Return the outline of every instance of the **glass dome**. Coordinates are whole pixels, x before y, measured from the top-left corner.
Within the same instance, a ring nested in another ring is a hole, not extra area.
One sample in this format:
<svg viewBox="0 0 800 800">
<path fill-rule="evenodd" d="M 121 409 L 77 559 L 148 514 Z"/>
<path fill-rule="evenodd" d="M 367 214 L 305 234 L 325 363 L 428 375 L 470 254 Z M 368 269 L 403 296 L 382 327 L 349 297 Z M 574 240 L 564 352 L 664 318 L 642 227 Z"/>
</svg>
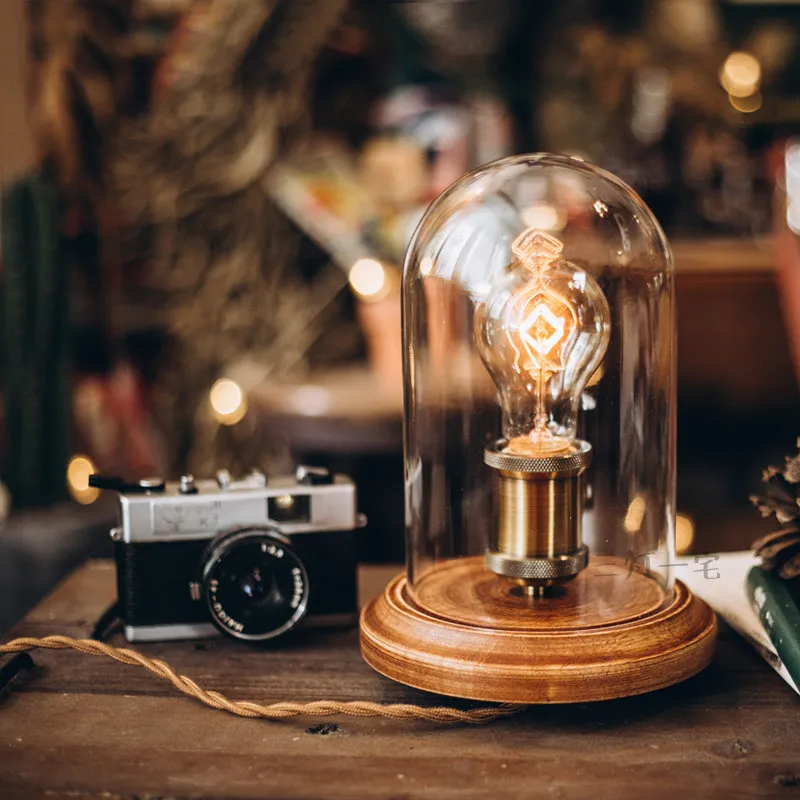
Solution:
<svg viewBox="0 0 800 800">
<path fill-rule="evenodd" d="M 610 174 L 577 158 L 539 154 L 509 158 L 481 167 L 457 181 L 427 210 L 408 249 L 403 282 L 407 575 L 413 603 L 449 620 L 467 619 L 495 628 L 520 625 L 514 609 L 523 610 L 528 627 L 557 611 L 559 628 L 603 626 L 652 613 L 670 600 L 673 590 L 675 495 L 675 372 L 674 269 L 668 242 L 652 213 L 632 189 Z"/>
</svg>

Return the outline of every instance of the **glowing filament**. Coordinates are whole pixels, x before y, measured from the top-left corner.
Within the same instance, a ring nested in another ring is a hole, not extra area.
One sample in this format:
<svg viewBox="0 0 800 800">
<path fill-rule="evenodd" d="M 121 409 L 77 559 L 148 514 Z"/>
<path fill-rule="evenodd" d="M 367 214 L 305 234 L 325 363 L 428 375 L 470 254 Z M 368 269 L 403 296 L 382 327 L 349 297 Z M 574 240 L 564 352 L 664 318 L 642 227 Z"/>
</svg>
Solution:
<svg viewBox="0 0 800 800">
<path fill-rule="evenodd" d="M 532 437 L 543 448 L 542 436 L 546 434 L 547 415 L 544 410 L 545 387 L 550 377 L 564 368 L 564 359 L 577 325 L 577 316 L 569 301 L 546 285 L 541 275 L 554 265 L 564 247 L 556 238 L 537 230 L 527 229 L 515 241 L 511 247 L 522 263 L 532 274 L 532 280 L 511 298 L 506 309 L 506 335 L 515 355 L 513 366 L 518 373 L 526 373 L 534 383 L 537 402 L 537 413 Z"/>
<path fill-rule="evenodd" d="M 551 266 L 560 254 L 563 247 L 556 238 L 544 233 L 530 229 L 523 232 L 513 243 L 512 248 L 525 267 L 533 273 L 531 282 L 513 296 L 506 309 L 506 330 L 509 342 L 515 354 L 514 367 L 518 373 L 527 372 L 537 383 L 547 380 L 554 372 L 561 371 L 564 365 L 564 352 L 577 325 L 577 319 L 574 309 L 567 299 L 545 286 L 542 280 L 542 273 Z"/>
<path fill-rule="evenodd" d="M 525 343 L 531 345 L 541 356 L 546 356 L 552 349 L 564 337 L 565 320 L 554 315 L 552 311 L 543 303 L 539 303 L 522 325 L 520 329 Z M 550 325 L 551 332 L 548 337 L 546 325 Z"/>
<path fill-rule="evenodd" d="M 557 238 L 536 229 L 530 228 L 521 233 L 512 244 L 512 250 L 524 265 L 538 273 L 551 266 L 554 261 L 558 259 L 563 249 L 563 245 Z"/>
<path fill-rule="evenodd" d="M 486 300 L 476 307 L 476 339 L 482 358 L 498 388 L 503 414 L 503 429 L 508 451 L 537 457 L 569 452 L 574 440 L 576 416 L 583 388 L 600 363 L 607 347 L 610 333 L 610 312 L 601 288 L 590 273 L 574 265 L 563 257 L 563 243 L 548 233 L 530 228 L 523 231 L 511 244 L 515 258 L 490 287 Z"/>
</svg>

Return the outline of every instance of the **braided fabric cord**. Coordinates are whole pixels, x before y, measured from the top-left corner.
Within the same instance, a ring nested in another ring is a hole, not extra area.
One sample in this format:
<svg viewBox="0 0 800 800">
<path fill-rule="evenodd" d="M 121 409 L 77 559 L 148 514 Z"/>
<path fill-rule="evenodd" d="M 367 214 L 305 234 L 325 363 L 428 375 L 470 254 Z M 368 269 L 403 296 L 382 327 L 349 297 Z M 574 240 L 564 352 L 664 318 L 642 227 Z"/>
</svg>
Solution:
<svg viewBox="0 0 800 800">
<path fill-rule="evenodd" d="M 508 704 L 464 710 L 448 707 L 426 707 L 409 704 L 382 704 L 364 701 L 344 702 L 322 700 L 308 703 L 282 702 L 270 704 L 231 700 L 221 693 L 204 689 L 187 676 L 179 675 L 164 661 L 149 658 L 131 649 L 119 648 L 92 639 L 80 640 L 63 636 L 48 636 L 43 638 L 18 638 L 0 646 L 0 654 L 25 652 L 39 648 L 57 650 L 72 649 L 85 654 L 107 657 L 124 664 L 140 666 L 162 679 L 168 681 L 181 692 L 210 707 L 243 717 L 277 720 L 301 715 L 320 716 L 347 715 L 361 717 L 385 717 L 402 720 L 423 720 L 431 722 L 481 724 L 519 713 L 527 706 Z"/>
</svg>

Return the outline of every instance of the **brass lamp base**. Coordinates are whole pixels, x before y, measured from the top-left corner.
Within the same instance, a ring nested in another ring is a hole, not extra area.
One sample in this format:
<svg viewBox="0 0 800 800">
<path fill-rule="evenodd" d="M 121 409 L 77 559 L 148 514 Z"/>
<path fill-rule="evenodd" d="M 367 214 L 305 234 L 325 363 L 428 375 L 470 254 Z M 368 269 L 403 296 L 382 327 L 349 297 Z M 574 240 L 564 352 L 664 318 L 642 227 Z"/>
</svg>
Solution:
<svg viewBox="0 0 800 800">
<path fill-rule="evenodd" d="M 640 694 L 680 682 L 705 668 L 713 654 L 717 628 L 715 613 L 678 580 L 668 600 L 654 579 L 638 571 L 629 571 L 620 558 L 594 557 L 587 568 L 555 597 L 535 598 L 485 569 L 482 558 L 457 559 L 437 565 L 417 580 L 415 603 L 404 575 L 395 579 L 382 594 L 363 609 L 360 624 L 361 651 L 366 661 L 377 671 L 394 680 L 425 691 L 474 700 L 535 704 L 585 702 Z"/>
</svg>

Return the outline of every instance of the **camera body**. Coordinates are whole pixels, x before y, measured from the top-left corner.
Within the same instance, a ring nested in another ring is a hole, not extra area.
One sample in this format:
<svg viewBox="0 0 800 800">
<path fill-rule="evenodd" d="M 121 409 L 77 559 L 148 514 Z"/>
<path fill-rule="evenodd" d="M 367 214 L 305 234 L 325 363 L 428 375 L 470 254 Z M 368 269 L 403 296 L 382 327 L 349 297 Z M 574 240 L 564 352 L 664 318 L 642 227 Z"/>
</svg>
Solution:
<svg viewBox="0 0 800 800">
<path fill-rule="evenodd" d="M 121 527 L 113 529 L 120 613 L 129 642 L 202 638 L 220 631 L 238 638 L 255 641 L 271 639 L 300 624 L 326 626 L 354 624 L 357 620 L 356 530 L 365 523 L 356 510 L 356 488 L 350 479 L 342 475 L 331 476 L 321 468 L 299 467 L 296 475 L 269 479 L 257 471 L 235 482 L 225 470 L 218 472 L 216 479 L 195 481 L 186 475 L 177 483 L 165 483 L 153 478 L 130 486 L 94 475 L 93 485 L 120 491 Z"/>
</svg>

